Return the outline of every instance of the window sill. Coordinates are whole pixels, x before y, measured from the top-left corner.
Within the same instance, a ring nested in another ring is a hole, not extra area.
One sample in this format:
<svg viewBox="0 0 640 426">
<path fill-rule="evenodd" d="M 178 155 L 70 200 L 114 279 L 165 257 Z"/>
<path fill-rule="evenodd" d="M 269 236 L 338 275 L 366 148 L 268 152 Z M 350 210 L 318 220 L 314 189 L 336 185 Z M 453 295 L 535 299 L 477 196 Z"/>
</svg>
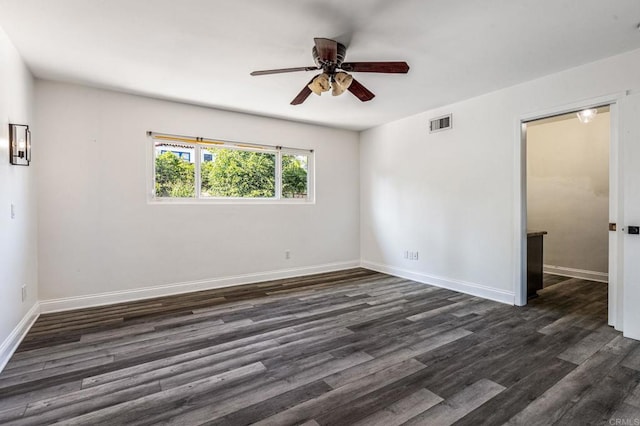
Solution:
<svg viewBox="0 0 640 426">
<path fill-rule="evenodd" d="M 199 199 L 177 198 L 151 198 L 147 200 L 147 204 L 152 205 L 314 205 L 316 200 L 298 199 Z"/>
</svg>

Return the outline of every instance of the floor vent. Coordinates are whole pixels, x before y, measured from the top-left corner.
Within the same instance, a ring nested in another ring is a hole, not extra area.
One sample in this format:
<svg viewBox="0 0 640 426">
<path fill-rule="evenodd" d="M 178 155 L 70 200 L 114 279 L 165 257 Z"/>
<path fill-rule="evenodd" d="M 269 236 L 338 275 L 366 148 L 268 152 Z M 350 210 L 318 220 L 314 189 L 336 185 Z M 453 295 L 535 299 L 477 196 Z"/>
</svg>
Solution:
<svg viewBox="0 0 640 426">
<path fill-rule="evenodd" d="M 430 120 L 430 133 L 431 133 L 452 129 L 452 115 L 450 114 L 448 115 L 436 118 Z"/>
</svg>

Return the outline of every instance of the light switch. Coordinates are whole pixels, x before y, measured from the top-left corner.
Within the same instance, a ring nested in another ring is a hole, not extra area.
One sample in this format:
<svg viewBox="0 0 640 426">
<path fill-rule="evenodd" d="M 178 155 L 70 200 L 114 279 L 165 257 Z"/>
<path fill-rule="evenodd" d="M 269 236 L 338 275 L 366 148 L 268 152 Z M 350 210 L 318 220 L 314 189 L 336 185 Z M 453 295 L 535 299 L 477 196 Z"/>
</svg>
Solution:
<svg viewBox="0 0 640 426">
<path fill-rule="evenodd" d="M 11 219 L 15 219 L 15 206 L 12 202 L 10 208 L 10 215 Z"/>
</svg>

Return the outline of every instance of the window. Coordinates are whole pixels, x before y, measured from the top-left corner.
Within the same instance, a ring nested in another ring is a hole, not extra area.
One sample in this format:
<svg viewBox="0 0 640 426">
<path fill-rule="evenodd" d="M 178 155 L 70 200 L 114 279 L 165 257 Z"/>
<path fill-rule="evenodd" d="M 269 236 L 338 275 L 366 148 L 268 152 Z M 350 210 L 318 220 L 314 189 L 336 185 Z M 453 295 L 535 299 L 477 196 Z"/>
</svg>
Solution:
<svg viewBox="0 0 640 426">
<path fill-rule="evenodd" d="M 234 201 L 234 200 L 287 202 L 306 202 L 313 201 L 313 152 L 308 150 L 228 142 L 154 134 L 151 133 L 153 144 L 153 184 L 152 199 L 160 201 L 182 200 L 203 201 Z"/>
<path fill-rule="evenodd" d="M 282 196 L 285 198 L 306 198 L 308 195 L 308 170 L 309 156 L 304 154 L 282 154 Z"/>
<path fill-rule="evenodd" d="M 195 165 L 189 161 L 191 157 L 185 158 L 183 149 L 189 149 L 189 146 L 179 145 L 167 143 L 159 143 L 155 145 L 155 172 L 154 193 L 156 197 L 163 197 L 186 198 L 195 197 Z"/>
</svg>

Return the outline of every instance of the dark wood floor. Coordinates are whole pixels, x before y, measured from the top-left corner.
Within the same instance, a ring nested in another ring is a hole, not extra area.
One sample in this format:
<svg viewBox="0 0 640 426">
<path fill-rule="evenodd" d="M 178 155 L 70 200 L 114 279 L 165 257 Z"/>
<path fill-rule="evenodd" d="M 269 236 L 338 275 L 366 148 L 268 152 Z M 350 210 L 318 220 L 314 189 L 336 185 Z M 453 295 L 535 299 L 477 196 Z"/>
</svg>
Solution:
<svg viewBox="0 0 640 426">
<path fill-rule="evenodd" d="M 543 273 L 543 288 L 545 288 L 565 281 L 571 278 L 568 277 L 552 274 L 547 273 Z"/>
<path fill-rule="evenodd" d="M 606 325 L 607 285 L 575 279 L 562 280 L 540 291 L 540 296 L 522 309 L 361 269 L 335 273 L 42 316 L 34 326 L 0 376 L 0 424 L 131 425 L 154 424 L 200 425 L 294 425 L 487 425 L 515 424 L 522 425 L 623 424 L 608 421 L 640 419 L 640 342 L 628 340 Z"/>
</svg>

